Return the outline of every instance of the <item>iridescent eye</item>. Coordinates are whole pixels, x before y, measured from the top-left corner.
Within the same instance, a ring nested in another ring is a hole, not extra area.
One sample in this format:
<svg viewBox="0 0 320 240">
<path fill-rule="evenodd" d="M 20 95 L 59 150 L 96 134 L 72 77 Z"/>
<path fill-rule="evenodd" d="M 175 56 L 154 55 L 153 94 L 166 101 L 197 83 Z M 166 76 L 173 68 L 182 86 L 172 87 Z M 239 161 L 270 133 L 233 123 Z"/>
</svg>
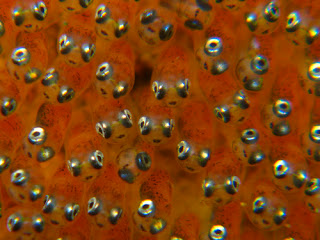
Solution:
<svg viewBox="0 0 320 240">
<path fill-rule="evenodd" d="M 227 231 L 224 226 L 220 225 L 214 225 L 210 230 L 208 236 L 210 240 L 225 240 L 227 236 Z"/>
<path fill-rule="evenodd" d="M 40 77 L 42 73 L 40 72 L 42 71 L 37 68 L 33 68 L 29 69 L 27 73 L 26 73 L 24 77 L 25 77 L 25 82 L 28 84 L 32 83 L 38 80 Z"/>
<path fill-rule="evenodd" d="M 169 23 L 162 26 L 162 27 L 159 32 L 159 37 L 161 41 L 166 41 L 170 40 L 173 35 L 174 29 L 173 25 Z"/>
<path fill-rule="evenodd" d="M 283 178 L 289 173 L 290 169 L 289 164 L 288 165 L 287 161 L 283 160 L 279 160 L 275 162 L 273 166 L 273 173 L 276 178 Z"/>
<path fill-rule="evenodd" d="M 273 219 L 276 225 L 280 225 L 286 218 L 287 217 L 286 213 L 286 209 L 284 208 L 279 208 L 276 212 Z"/>
<path fill-rule="evenodd" d="M 109 219 L 110 223 L 114 225 L 117 224 L 118 221 L 122 215 L 123 210 L 121 208 L 117 207 L 113 208 L 110 211 L 109 215 Z"/>
<path fill-rule="evenodd" d="M 309 136 L 312 141 L 316 143 L 320 143 L 320 125 L 315 125 L 311 128 Z"/>
<path fill-rule="evenodd" d="M 37 160 L 40 162 L 44 162 L 50 160 L 53 156 L 54 158 L 55 152 L 52 147 L 47 146 L 45 147 L 41 147 L 41 148 L 37 154 Z"/>
<path fill-rule="evenodd" d="M 140 21 L 143 25 L 147 25 L 153 23 L 157 17 L 157 13 L 156 10 L 152 9 L 147 9 L 149 10 L 145 10 L 140 16 Z"/>
<path fill-rule="evenodd" d="M 222 53 L 223 47 L 222 40 L 218 37 L 212 37 L 208 39 L 205 44 L 204 49 L 205 54 L 207 54 L 209 56 L 214 57 L 220 55 L 221 51 Z"/>
<path fill-rule="evenodd" d="M 199 158 L 198 162 L 201 167 L 205 167 L 210 159 L 211 152 L 210 149 L 202 149 L 199 153 Z"/>
<path fill-rule="evenodd" d="M 290 125 L 288 121 L 282 121 L 278 123 L 273 127 L 272 133 L 276 136 L 283 136 L 288 135 L 291 131 Z"/>
<path fill-rule="evenodd" d="M 104 5 L 100 5 L 97 9 L 95 16 L 95 18 L 96 22 L 100 24 L 106 22 L 109 18 L 111 13 L 110 12 L 109 8 L 108 8 Z"/>
<path fill-rule="evenodd" d="M 251 128 L 253 129 L 248 129 L 244 130 L 241 134 L 241 138 L 242 142 L 246 143 L 247 144 L 252 144 L 256 143 L 259 139 L 259 134 L 256 129 L 255 129 Z"/>
<path fill-rule="evenodd" d="M 141 170 L 144 171 L 146 171 L 150 169 L 152 161 L 151 162 L 151 157 L 145 152 L 141 152 L 137 154 L 135 159 L 137 167 Z"/>
<path fill-rule="evenodd" d="M 115 86 L 115 87 L 113 91 L 113 97 L 116 99 L 120 98 L 122 96 L 126 95 L 126 94 L 128 91 L 129 86 L 128 86 L 127 82 L 121 81 Z"/>
<path fill-rule="evenodd" d="M 231 120 L 231 116 L 229 108 L 227 105 L 222 105 L 224 106 L 219 106 L 214 108 L 214 115 L 220 120 L 225 123 L 229 122 Z"/>
<path fill-rule="evenodd" d="M 308 179 L 307 172 L 304 170 L 300 170 L 296 171 L 293 175 L 293 181 L 294 185 L 298 188 L 300 188 L 305 184 Z"/>
<path fill-rule="evenodd" d="M 5 28 L 4 24 L 0 19 L 0 37 L 2 37 L 5 33 Z"/>
<path fill-rule="evenodd" d="M 181 160 L 186 160 L 191 154 L 191 147 L 188 142 L 184 141 L 182 141 L 178 143 L 177 148 L 178 159 Z"/>
<path fill-rule="evenodd" d="M 96 128 L 96 132 L 103 137 L 107 139 L 111 137 L 112 131 L 110 123 L 105 121 L 100 121 L 102 122 L 98 122 L 95 127 Z"/>
<path fill-rule="evenodd" d="M 162 231 L 163 231 L 167 224 L 165 220 L 160 218 L 158 219 L 154 219 L 151 224 L 150 227 L 150 233 L 152 234 L 156 234 Z"/>
<path fill-rule="evenodd" d="M 249 90 L 250 91 L 260 91 L 262 89 L 263 85 L 263 79 L 262 77 L 258 77 L 253 79 L 247 79 L 249 80 L 245 81 L 244 85 L 245 89 Z"/>
<path fill-rule="evenodd" d="M 250 31 L 254 32 L 257 28 L 258 24 L 257 19 L 257 15 L 254 13 L 250 13 L 246 15 L 246 23 Z"/>
<path fill-rule="evenodd" d="M 205 11 L 209 11 L 213 8 L 212 7 L 209 2 L 209 0 L 196 0 L 196 3 L 199 8 L 201 8 L 201 10 Z"/>
<path fill-rule="evenodd" d="M 23 223 L 23 218 L 19 213 L 15 213 L 11 215 L 10 215 L 7 220 L 7 227 L 10 232 L 14 232 L 19 230 L 22 227 Z"/>
<path fill-rule="evenodd" d="M 16 110 L 17 104 L 16 100 L 12 98 L 5 97 L 2 102 L 1 107 L 1 112 L 3 116 L 7 116 L 11 114 Z"/>
<path fill-rule="evenodd" d="M 256 200 L 253 201 L 252 208 L 253 212 L 257 214 L 262 213 L 267 207 L 267 199 L 265 197 L 261 196 L 258 197 L 254 199 Z"/>
<path fill-rule="evenodd" d="M 238 191 L 241 183 L 239 178 L 236 176 L 230 176 L 232 177 L 228 177 L 225 182 L 225 188 L 226 192 L 232 195 L 236 194 Z"/>
<path fill-rule="evenodd" d="M 319 193 L 320 191 L 320 179 L 318 178 L 313 178 L 309 180 L 306 184 L 305 194 L 309 196 L 311 196 Z"/>
<path fill-rule="evenodd" d="M 92 215 L 97 215 L 101 210 L 102 207 L 100 201 L 95 197 L 93 197 L 89 199 L 88 204 L 87 212 L 88 214 L 94 216 Z"/>
<path fill-rule="evenodd" d="M 298 12 L 297 11 L 293 11 L 295 12 L 290 13 L 287 18 L 286 31 L 289 32 L 295 32 L 299 27 L 301 23 L 300 17 Z"/>
<path fill-rule="evenodd" d="M 148 135 L 150 132 L 152 128 L 152 123 L 151 119 L 145 116 L 144 116 L 140 118 L 138 124 L 140 131 L 141 134 L 144 135 Z"/>
<path fill-rule="evenodd" d="M 180 97 L 185 98 L 189 95 L 189 90 L 190 84 L 188 79 L 182 79 L 184 80 L 179 80 L 176 84 L 176 88 L 177 92 Z"/>
<path fill-rule="evenodd" d="M 80 4 L 82 8 L 87 8 L 91 3 L 92 5 L 93 0 L 79 0 L 79 4 Z"/>
<path fill-rule="evenodd" d="M 119 112 L 118 117 L 119 122 L 126 128 L 131 128 L 133 124 L 132 121 L 132 116 L 129 110 L 125 109 L 125 110 Z"/>
<path fill-rule="evenodd" d="M 90 62 L 90 61 L 93 57 L 95 54 L 96 49 L 94 44 L 83 44 L 81 47 L 81 53 L 82 59 L 86 62 Z"/>
<path fill-rule="evenodd" d="M 107 62 L 103 62 L 105 63 L 100 64 L 98 67 L 96 74 L 96 78 L 101 81 L 109 80 L 113 75 L 113 69 L 111 65 Z"/>
<path fill-rule="evenodd" d="M 312 63 L 309 67 L 307 75 L 308 75 L 309 79 L 315 81 L 319 81 L 320 79 L 320 62 L 316 62 Z"/>
<path fill-rule="evenodd" d="M 219 75 L 223 73 L 227 70 L 228 70 L 229 66 L 227 62 L 225 60 L 221 60 L 221 59 L 219 60 L 215 60 L 213 63 L 210 71 L 212 75 Z"/>
<path fill-rule="evenodd" d="M 127 34 L 128 28 L 129 30 L 129 25 L 127 21 L 121 19 L 117 22 L 115 32 L 115 36 L 118 38 L 122 37 L 126 32 Z"/>
<path fill-rule="evenodd" d="M 74 98 L 75 94 L 74 90 L 71 88 L 67 86 L 62 86 L 60 89 L 59 93 L 57 97 L 58 102 L 61 103 L 69 102 L 70 101 Z"/>
<path fill-rule="evenodd" d="M 43 205 L 42 211 L 45 213 L 51 213 L 54 209 L 56 205 L 56 200 L 53 196 L 47 195 L 46 194 L 44 201 L 44 207 Z"/>
<path fill-rule="evenodd" d="M 197 19 L 189 19 L 185 21 L 184 26 L 193 30 L 202 30 L 203 28 L 203 24 Z"/>
<path fill-rule="evenodd" d="M 311 44 L 319 37 L 320 31 L 318 27 L 311 27 L 308 31 L 306 38 L 306 43 L 310 45 Z M 0 31 L 1 32 L 1 29 Z M 0 34 L 1 36 L 1 33 Z"/>
<path fill-rule="evenodd" d="M 9 167 L 11 163 L 11 159 L 9 157 L 2 155 L 0 157 L 0 174 Z"/>
<path fill-rule="evenodd" d="M 14 9 L 12 15 L 14 21 L 16 25 L 17 26 L 18 26 L 22 25 L 25 19 L 24 11 L 23 11 L 21 7 L 18 7 Z"/>
<path fill-rule="evenodd" d="M 264 9 L 263 15 L 266 20 L 270 22 L 274 22 L 277 21 L 280 15 L 280 11 L 278 6 L 276 5 L 274 1 L 272 1 L 266 5 Z"/>
<path fill-rule="evenodd" d="M 266 156 L 262 151 L 258 150 L 253 152 L 252 152 L 248 160 L 248 162 L 250 165 L 254 165 L 264 160 Z"/>
<path fill-rule="evenodd" d="M 44 2 L 42 1 L 41 1 L 37 3 L 33 6 L 32 12 L 33 11 L 34 16 L 36 19 L 41 21 L 45 19 L 47 15 L 47 8 Z"/>
<path fill-rule="evenodd" d="M 59 52 L 62 54 L 68 54 L 73 49 L 74 45 L 73 39 L 65 34 L 63 34 L 59 39 Z"/>
<path fill-rule="evenodd" d="M 290 114 L 292 110 L 291 104 L 288 100 L 282 99 L 277 99 L 273 106 L 273 112 L 276 116 L 281 118 L 288 117 Z"/>
<path fill-rule="evenodd" d="M 133 173 L 130 169 L 124 168 L 122 170 L 121 168 L 118 172 L 118 174 L 120 178 L 128 183 L 132 184 L 133 182 L 134 184 L 135 178 L 135 177 Z"/>
<path fill-rule="evenodd" d="M 65 217 L 68 221 L 73 221 L 80 211 L 80 206 L 78 204 L 70 203 L 66 205 L 64 209 Z"/>
<path fill-rule="evenodd" d="M 242 109 L 246 109 L 249 108 L 250 104 L 249 100 L 247 96 L 244 92 L 245 91 L 241 90 L 237 92 L 236 92 L 233 97 L 233 101 L 235 105 L 236 105 Z"/>
<path fill-rule="evenodd" d="M 48 69 L 42 81 L 42 84 L 45 86 L 50 86 L 56 84 L 57 84 L 59 78 L 59 74 L 56 70 L 55 68 L 52 68 Z"/>
<path fill-rule="evenodd" d="M 103 164 L 104 156 L 102 152 L 98 150 L 97 150 L 93 152 L 89 155 L 89 159 L 88 160 L 90 164 L 91 164 L 93 168 L 97 169 L 101 169 L 103 166 Z"/>
<path fill-rule="evenodd" d="M 173 119 L 165 119 L 162 123 L 162 129 L 163 135 L 169 138 L 170 137 L 171 137 L 172 132 L 174 128 L 174 123 Z"/>
<path fill-rule="evenodd" d="M 37 232 L 42 232 L 44 229 L 45 222 L 42 216 L 43 215 L 38 214 L 40 215 L 33 216 L 32 219 L 32 225 L 33 229 Z"/>
<path fill-rule="evenodd" d="M 11 175 L 11 182 L 16 185 L 19 186 L 25 185 L 28 181 L 29 180 L 29 176 L 28 172 L 24 171 L 26 170 L 21 169 L 14 171 Z"/>
<path fill-rule="evenodd" d="M 13 63 L 19 66 L 23 66 L 29 63 L 30 59 L 30 55 L 29 51 L 25 48 L 24 47 L 21 47 L 14 49 L 11 56 Z"/>
<path fill-rule="evenodd" d="M 138 208 L 138 214 L 143 217 L 152 217 L 155 213 L 155 206 L 153 201 L 149 199 L 145 200 L 143 200 L 140 204 Z"/>
<path fill-rule="evenodd" d="M 212 196 L 213 193 L 215 189 L 215 182 L 210 178 L 206 178 L 202 183 L 202 187 L 204 194 L 205 197 L 209 197 Z"/>
<path fill-rule="evenodd" d="M 75 177 L 80 175 L 81 173 L 81 163 L 78 159 L 74 158 L 70 159 L 72 160 L 68 160 L 67 165 L 68 170 L 70 171 L 73 176 L 75 176 Z"/>
<path fill-rule="evenodd" d="M 45 129 L 41 127 L 34 127 L 30 132 L 28 136 L 28 139 L 31 144 L 37 145 L 41 145 L 46 141 L 47 135 Z"/>
<path fill-rule="evenodd" d="M 32 187 L 29 194 L 30 198 L 31 201 L 35 201 L 42 197 L 42 196 L 44 189 L 41 185 L 36 185 L 32 186 Z"/>
<path fill-rule="evenodd" d="M 267 73 L 269 68 L 269 63 L 266 57 L 261 55 L 257 55 L 251 60 L 251 64 L 250 65 L 253 72 L 259 75 L 261 75 Z"/>
<path fill-rule="evenodd" d="M 166 93 L 167 89 L 165 84 L 161 82 L 155 81 L 154 81 L 152 85 L 152 91 L 154 92 L 155 96 L 158 100 L 163 99 Z"/>
</svg>

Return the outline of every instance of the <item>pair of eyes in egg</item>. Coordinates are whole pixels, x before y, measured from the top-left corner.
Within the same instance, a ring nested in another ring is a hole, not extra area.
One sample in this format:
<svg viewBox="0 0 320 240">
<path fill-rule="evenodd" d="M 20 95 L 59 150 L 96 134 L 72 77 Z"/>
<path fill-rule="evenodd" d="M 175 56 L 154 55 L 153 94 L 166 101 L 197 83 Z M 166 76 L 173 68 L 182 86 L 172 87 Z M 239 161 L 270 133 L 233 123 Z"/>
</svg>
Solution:
<svg viewBox="0 0 320 240">
<path fill-rule="evenodd" d="M 140 131 L 141 135 L 148 135 L 151 131 L 154 124 L 151 118 L 147 117 L 148 116 L 144 116 L 139 119 L 138 124 Z M 102 136 L 107 139 L 111 137 L 112 131 L 112 127 L 110 123 L 106 121 L 101 121 L 96 124 L 96 131 Z M 125 110 L 119 112 L 118 117 L 118 121 L 126 128 L 131 128 L 133 124 L 132 120 L 132 116 L 129 110 L 125 109 Z M 173 119 L 165 119 L 161 123 L 163 135 L 170 138 L 174 127 L 174 123 Z"/>
<path fill-rule="evenodd" d="M 46 18 L 47 14 L 47 7 L 43 1 L 39 1 L 33 5 L 30 11 L 33 13 L 34 18 L 40 21 L 42 21 Z M 12 15 L 13 19 L 16 25 L 18 26 L 22 25 L 25 19 L 25 11 L 29 11 L 27 10 L 25 10 L 20 7 L 17 7 L 13 10 Z"/>
<path fill-rule="evenodd" d="M 168 90 L 168 87 L 166 83 L 165 82 L 155 81 L 154 81 L 152 85 L 152 89 L 156 98 L 159 100 L 163 99 L 165 96 Z M 178 95 L 182 98 L 185 98 L 189 95 L 189 91 L 190 83 L 188 79 L 182 79 L 178 81 L 177 80 L 175 87 L 176 90 Z"/>
</svg>

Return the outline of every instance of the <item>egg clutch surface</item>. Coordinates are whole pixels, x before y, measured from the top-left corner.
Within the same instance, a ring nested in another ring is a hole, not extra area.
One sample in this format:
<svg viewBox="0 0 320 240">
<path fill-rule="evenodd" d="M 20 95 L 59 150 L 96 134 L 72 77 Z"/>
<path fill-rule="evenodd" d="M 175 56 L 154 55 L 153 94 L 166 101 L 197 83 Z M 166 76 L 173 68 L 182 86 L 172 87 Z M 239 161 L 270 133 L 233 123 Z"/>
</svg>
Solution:
<svg viewBox="0 0 320 240">
<path fill-rule="evenodd" d="M 0 239 L 11 240 L 37 239 L 78 240 L 315 240 L 320 238 L 320 2 L 316 0 L 58 0 L 0 0 Z"/>
</svg>

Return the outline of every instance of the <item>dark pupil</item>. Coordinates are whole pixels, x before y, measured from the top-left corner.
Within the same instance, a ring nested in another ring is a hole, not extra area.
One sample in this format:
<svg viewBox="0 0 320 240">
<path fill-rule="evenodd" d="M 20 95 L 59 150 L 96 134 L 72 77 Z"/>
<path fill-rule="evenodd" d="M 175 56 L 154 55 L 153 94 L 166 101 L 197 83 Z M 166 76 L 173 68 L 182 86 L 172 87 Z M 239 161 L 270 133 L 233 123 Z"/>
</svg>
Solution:
<svg viewBox="0 0 320 240">
<path fill-rule="evenodd" d="M 290 24 L 293 22 L 293 18 L 290 18 L 288 21 L 289 25 Z"/>
<path fill-rule="evenodd" d="M 141 128 L 143 128 L 145 124 L 145 122 L 143 120 L 140 125 Z"/>
<path fill-rule="evenodd" d="M 282 103 L 284 104 L 280 104 L 280 108 L 285 109 L 286 109 L 286 104 Z"/>
<path fill-rule="evenodd" d="M 67 93 L 66 98 L 68 101 L 71 97 L 71 95 L 69 94 L 68 95 Z"/>
<path fill-rule="evenodd" d="M 247 135 L 253 135 L 253 131 L 249 131 L 248 130 Z"/>
<path fill-rule="evenodd" d="M 141 207 L 144 209 L 148 209 L 150 207 L 148 206 L 150 205 L 146 204 Z"/>
<path fill-rule="evenodd" d="M 263 60 L 259 60 L 258 63 L 259 66 L 264 66 L 265 62 Z"/>
<path fill-rule="evenodd" d="M 212 42 L 211 44 L 210 42 L 210 47 L 213 48 L 214 48 L 218 45 L 214 42 Z"/>
<path fill-rule="evenodd" d="M 235 181 L 233 181 L 233 185 L 236 189 L 238 187 L 238 183 Z"/>
<path fill-rule="evenodd" d="M 41 134 L 38 132 L 34 132 L 33 135 L 35 137 L 39 136 Z"/>
<path fill-rule="evenodd" d="M 179 148 L 179 153 L 182 153 L 184 148 L 185 147 L 181 146 Z"/>
<path fill-rule="evenodd" d="M 144 157 L 142 157 L 142 161 L 144 164 L 148 164 L 148 158 Z"/>
<path fill-rule="evenodd" d="M 222 233 L 223 232 L 219 229 L 215 230 L 215 232 L 217 235 L 221 235 Z"/>
</svg>

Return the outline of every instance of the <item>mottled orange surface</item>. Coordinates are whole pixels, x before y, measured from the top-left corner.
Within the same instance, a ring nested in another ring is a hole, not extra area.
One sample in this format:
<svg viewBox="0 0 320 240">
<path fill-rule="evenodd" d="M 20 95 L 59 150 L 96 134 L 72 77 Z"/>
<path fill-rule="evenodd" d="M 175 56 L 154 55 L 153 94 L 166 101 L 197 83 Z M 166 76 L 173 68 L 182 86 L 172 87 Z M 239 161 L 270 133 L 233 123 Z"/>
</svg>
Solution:
<svg viewBox="0 0 320 240">
<path fill-rule="evenodd" d="M 39 0 L 0 0 L 0 240 L 49 239 L 62 240 L 254 240 L 319 240 L 320 182 L 320 38 L 320 2 L 316 0 Z"/>
</svg>

